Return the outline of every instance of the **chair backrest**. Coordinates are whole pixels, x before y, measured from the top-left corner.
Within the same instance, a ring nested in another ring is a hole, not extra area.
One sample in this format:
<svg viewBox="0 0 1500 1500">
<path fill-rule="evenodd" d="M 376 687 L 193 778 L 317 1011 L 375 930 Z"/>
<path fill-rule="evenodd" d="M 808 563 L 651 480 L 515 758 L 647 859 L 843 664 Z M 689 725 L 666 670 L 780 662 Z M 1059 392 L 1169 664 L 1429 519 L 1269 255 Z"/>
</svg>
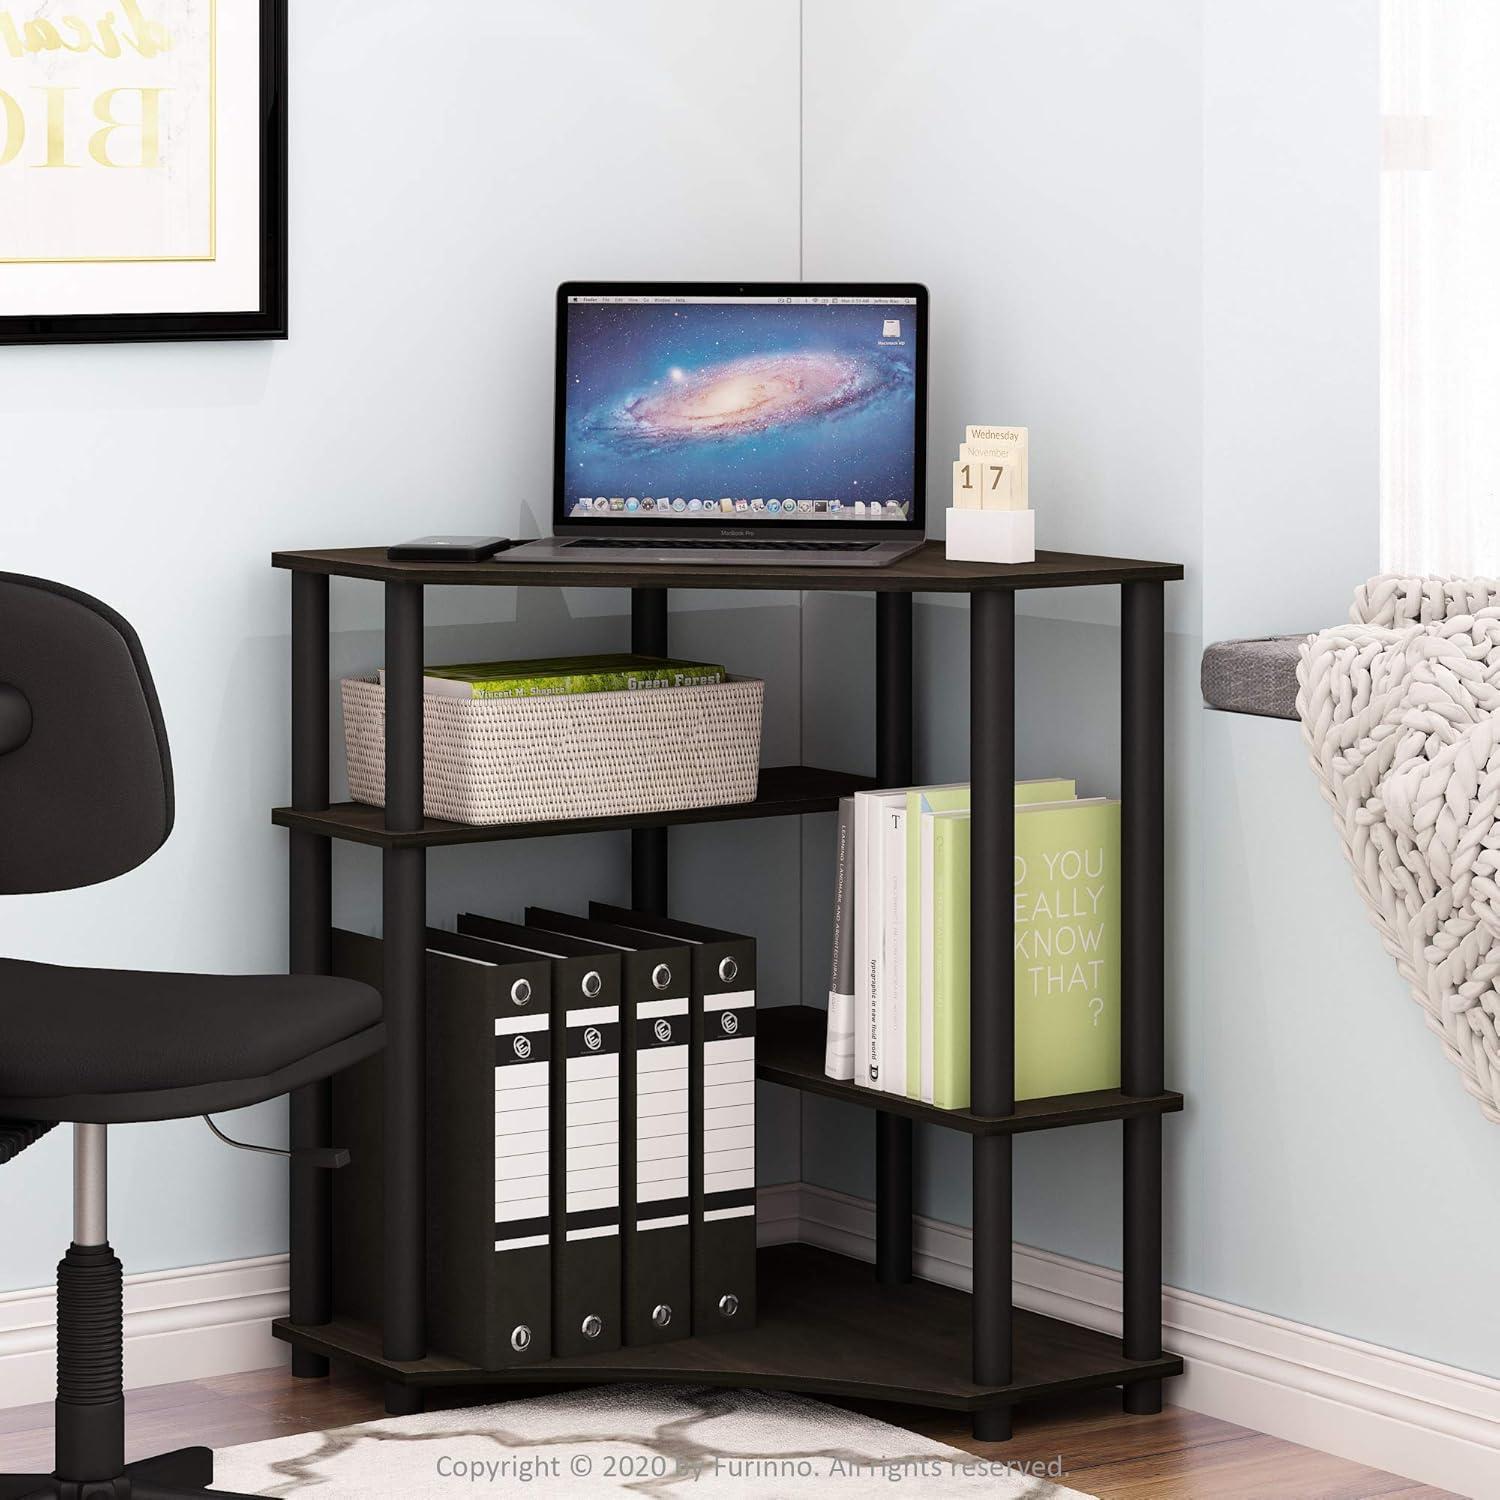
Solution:
<svg viewBox="0 0 1500 1500">
<path fill-rule="evenodd" d="M 169 746 L 155 690 L 138 638 L 128 622 L 99 600 L 54 582 L 0 572 L 0 895 L 75 889 L 114 878 L 145 862 L 169 837 L 175 814 Z"/>
</svg>

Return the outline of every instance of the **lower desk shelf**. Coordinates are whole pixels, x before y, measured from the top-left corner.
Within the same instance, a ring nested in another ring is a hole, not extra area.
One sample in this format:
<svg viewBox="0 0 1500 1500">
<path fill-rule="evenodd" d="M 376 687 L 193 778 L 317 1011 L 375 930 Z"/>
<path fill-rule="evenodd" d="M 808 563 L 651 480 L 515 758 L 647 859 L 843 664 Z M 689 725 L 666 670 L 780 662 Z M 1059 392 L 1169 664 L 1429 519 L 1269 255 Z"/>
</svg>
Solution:
<svg viewBox="0 0 1500 1500">
<path fill-rule="evenodd" d="M 968 1109 L 942 1109 L 916 1100 L 829 1078 L 825 1073 L 826 1014 L 818 1008 L 792 1005 L 760 1007 L 757 1012 L 756 1076 L 767 1081 L 973 1135 L 1007 1135 L 1181 1111 L 1184 1105 L 1183 1095 L 1170 1091 L 1148 1095 L 1130 1095 L 1115 1089 L 1018 1101 L 1010 1115 L 985 1116 Z"/>
<path fill-rule="evenodd" d="M 758 1259 L 759 1324 L 748 1331 L 538 1363 L 504 1371 L 485 1371 L 438 1354 L 416 1362 L 389 1362 L 381 1357 L 379 1332 L 368 1325 L 336 1320 L 328 1325 L 298 1326 L 283 1318 L 274 1323 L 275 1335 L 300 1349 L 372 1371 L 388 1381 L 422 1387 L 498 1386 L 647 1380 L 813 1392 L 971 1411 L 1051 1395 L 1180 1374 L 1183 1361 L 1169 1354 L 1150 1361 L 1129 1361 L 1116 1337 L 1023 1311 L 1014 1313 L 1014 1380 L 1006 1387 L 981 1387 L 970 1382 L 970 1299 L 967 1294 L 926 1282 L 881 1287 L 870 1265 L 806 1245 L 763 1248 Z"/>
</svg>

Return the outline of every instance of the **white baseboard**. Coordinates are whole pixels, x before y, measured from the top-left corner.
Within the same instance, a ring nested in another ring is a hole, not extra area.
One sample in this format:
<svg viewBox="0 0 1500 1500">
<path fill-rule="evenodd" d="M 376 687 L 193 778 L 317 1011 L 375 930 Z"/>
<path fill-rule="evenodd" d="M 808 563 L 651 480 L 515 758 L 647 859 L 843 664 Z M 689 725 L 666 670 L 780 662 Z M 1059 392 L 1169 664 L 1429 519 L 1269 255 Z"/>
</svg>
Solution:
<svg viewBox="0 0 1500 1500">
<path fill-rule="evenodd" d="M 288 1360 L 288 1346 L 270 1336 L 270 1320 L 286 1314 L 288 1303 L 288 1258 L 280 1255 L 184 1269 L 128 1275 L 125 1279 L 125 1382 L 127 1389 L 272 1367 Z M 0 1293 L 0 1409 L 51 1401 L 55 1384 L 55 1292 L 50 1288 Z M 762 1243 L 796 1242 L 800 1230 L 798 1184 L 763 1190 L 758 1227 Z"/>
<path fill-rule="evenodd" d="M 124 1280 L 126 1389 L 271 1367 L 287 1360 L 287 1346 L 271 1337 L 270 1320 L 286 1313 L 288 1300 L 288 1261 L 283 1255 L 184 1269 L 128 1275 Z M 55 1384 L 55 1292 L 50 1289 L 0 1293 L 0 1408 L 51 1401 Z"/>
<path fill-rule="evenodd" d="M 1186 1374 L 1167 1383 L 1168 1398 L 1177 1405 L 1481 1500 L 1500 1494 L 1500 1381 L 1169 1287 L 1162 1303 L 1166 1347 L 1186 1360 Z M 1012 1249 L 1015 1305 L 1118 1335 L 1122 1300 L 1120 1272 L 1018 1244 Z M 763 1222 L 776 1231 L 762 1243 L 796 1239 L 865 1260 L 874 1259 L 874 1206 L 870 1201 L 801 1182 L 764 1189 L 760 1199 Z M 920 1277 L 967 1290 L 971 1287 L 972 1237 L 970 1229 L 918 1216 L 914 1226 L 914 1271 Z"/>
<path fill-rule="evenodd" d="M 1186 1359 L 1187 1373 L 1166 1386 L 1174 1404 L 1469 1496 L 1493 1498 L 1500 1469 L 1500 1381 L 1190 1293 L 1168 1288 L 1162 1314 L 1168 1348 Z M 126 1383 L 129 1388 L 264 1368 L 286 1361 L 286 1346 L 270 1337 L 269 1325 L 287 1306 L 287 1257 L 275 1256 L 209 1266 L 126 1277 Z M 758 1230 L 761 1244 L 803 1241 L 868 1261 L 874 1257 L 874 1206 L 868 1201 L 803 1182 L 761 1189 Z M 1018 1244 L 1013 1253 L 1016 1305 L 1117 1334 L 1120 1326 L 1121 1280 L 1118 1272 Z M 0 1408 L 51 1400 L 54 1374 L 54 1297 L 49 1290 L 0 1293 Z M 967 1290 L 971 1285 L 972 1235 L 967 1228 L 919 1217 L 914 1224 L 914 1269 L 920 1277 Z"/>
</svg>

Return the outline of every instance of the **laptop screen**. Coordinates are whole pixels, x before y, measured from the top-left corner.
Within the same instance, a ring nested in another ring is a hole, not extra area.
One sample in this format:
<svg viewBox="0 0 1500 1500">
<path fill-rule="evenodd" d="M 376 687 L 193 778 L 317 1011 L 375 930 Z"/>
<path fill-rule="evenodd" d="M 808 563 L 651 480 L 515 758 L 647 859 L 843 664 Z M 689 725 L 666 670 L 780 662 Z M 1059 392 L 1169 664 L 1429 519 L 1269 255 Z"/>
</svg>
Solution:
<svg viewBox="0 0 1500 1500">
<path fill-rule="evenodd" d="M 571 285 L 560 292 L 558 515 L 566 523 L 693 526 L 859 527 L 905 529 L 920 525 L 925 297 L 919 287 L 668 289 Z"/>
</svg>

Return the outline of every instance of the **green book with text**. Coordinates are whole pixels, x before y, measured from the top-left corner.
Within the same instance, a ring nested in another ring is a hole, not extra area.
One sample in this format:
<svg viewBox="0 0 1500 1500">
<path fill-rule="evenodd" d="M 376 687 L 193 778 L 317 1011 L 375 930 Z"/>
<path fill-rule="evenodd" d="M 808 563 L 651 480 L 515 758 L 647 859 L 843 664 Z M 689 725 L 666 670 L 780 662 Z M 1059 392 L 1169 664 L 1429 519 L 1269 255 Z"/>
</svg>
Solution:
<svg viewBox="0 0 1500 1500">
<path fill-rule="evenodd" d="M 967 810 L 931 813 L 930 883 L 932 894 L 932 1102 L 939 1108 L 966 1108 L 970 1099 L 968 962 L 970 930 L 969 881 L 970 857 L 970 818 Z"/>
<path fill-rule="evenodd" d="M 1120 1087 L 1120 804 L 1109 798 L 1029 805 L 1017 812 L 1014 895 L 1015 1095 L 1018 1100 Z M 934 1104 L 944 1108 L 968 1108 L 970 1051 L 969 916 L 970 830 L 966 811 L 932 813 Z"/>
<path fill-rule="evenodd" d="M 968 810 L 971 788 L 965 783 L 911 789 L 908 793 L 905 818 L 906 938 L 905 948 L 906 1050 L 905 1094 L 909 1097 L 933 1103 L 931 881 L 924 878 L 924 840 L 931 832 L 923 813 Z M 1051 778 L 1015 782 L 1016 805 L 1072 799 L 1077 793 L 1073 779 Z"/>
</svg>

